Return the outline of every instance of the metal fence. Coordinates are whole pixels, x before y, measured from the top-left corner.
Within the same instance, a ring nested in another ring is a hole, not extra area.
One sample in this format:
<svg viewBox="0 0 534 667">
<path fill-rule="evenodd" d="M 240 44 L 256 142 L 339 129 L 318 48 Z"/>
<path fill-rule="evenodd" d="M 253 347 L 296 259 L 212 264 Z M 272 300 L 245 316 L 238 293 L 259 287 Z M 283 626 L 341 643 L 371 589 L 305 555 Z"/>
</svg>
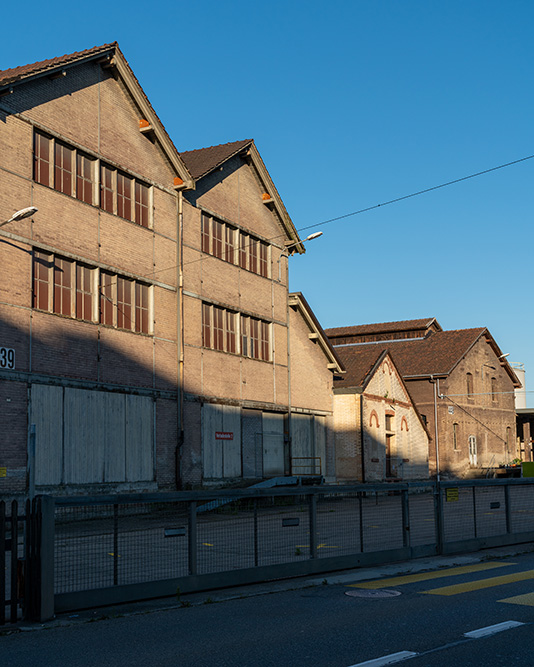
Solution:
<svg viewBox="0 0 534 667">
<path fill-rule="evenodd" d="M 40 516 L 41 558 L 37 588 L 40 596 L 35 613 L 40 619 L 57 612 L 190 592 L 402 560 L 442 553 L 446 554 L 534 540 L 534 480 L 483 480 L 466 482 L 392 484 L 256 489 L 119 496 L 42 499 Z"/>
</svg>

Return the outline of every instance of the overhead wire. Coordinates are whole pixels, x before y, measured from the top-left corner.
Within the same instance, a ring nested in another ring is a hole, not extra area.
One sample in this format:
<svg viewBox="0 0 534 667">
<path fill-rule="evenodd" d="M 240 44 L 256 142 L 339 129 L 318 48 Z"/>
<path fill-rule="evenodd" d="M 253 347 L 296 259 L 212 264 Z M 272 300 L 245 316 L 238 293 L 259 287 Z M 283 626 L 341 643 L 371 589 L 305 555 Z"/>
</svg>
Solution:
<svg viewBox="0 0 534 667">
<path fill-rule="evenodd" d="M 302 227 L 296 230 L 298 233 L 312 229 L 368 212 L 396 203 L 438 190 L 506 168 L 530 160 L 534 158 L 533 154 L 465 176 L 458 178 L 427 188 L 423 189 L 373 205 Z M 204 261 L 214 255 L 204 255 L 194 260 L 183 263 L 183 266 L 185 266 Z M 153 271 L 152 275 L 177 268 L 177 265 Z M 286 236 L 281 234 L 266 240 L 270 241 L 275 241 Z M 245 249 L 250 246 L 244 246 Z M 298 245 L 299 241 L 294 244 Z"/>
</svg>

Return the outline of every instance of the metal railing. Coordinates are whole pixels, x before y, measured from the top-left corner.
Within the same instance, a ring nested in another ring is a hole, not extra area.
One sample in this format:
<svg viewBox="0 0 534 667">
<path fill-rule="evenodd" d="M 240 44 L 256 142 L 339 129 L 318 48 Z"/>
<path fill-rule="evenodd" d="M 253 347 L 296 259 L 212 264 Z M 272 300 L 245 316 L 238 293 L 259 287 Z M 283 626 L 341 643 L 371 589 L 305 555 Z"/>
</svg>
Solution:
<svg viewBox="0 0 534 667">
<path fill-rule="evenodd" d="M 224 491 L 67 498 L 42 498 L 40 525 L 39 601 L 35 613 L 42 620 L 57 612 L 231 586 L 404 560 L 428 555 L 457 553 L 481 548 L 534 541 L 534 480 L 507 479 L 436 483 L 430 482 L 365 485 L 246 489 Z"/>
</svg>

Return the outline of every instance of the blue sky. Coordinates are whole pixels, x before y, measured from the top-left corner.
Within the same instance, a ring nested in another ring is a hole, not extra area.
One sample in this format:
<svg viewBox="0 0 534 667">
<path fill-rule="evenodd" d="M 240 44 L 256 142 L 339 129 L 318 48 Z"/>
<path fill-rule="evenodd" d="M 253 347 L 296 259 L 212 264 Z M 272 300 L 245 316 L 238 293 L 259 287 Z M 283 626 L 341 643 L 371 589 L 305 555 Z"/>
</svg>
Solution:
<svg viewBox="0 0 534 667">
<path fill-rule="evenodd" d="M 85 5 L 28 2 L 10 6 L 10 31 L 4 31 L 0 45 L 0 70 L 80 50 L 116 40 L 178 148 L 186 150 L 253 137 L 297 229 L 534 154 L 534 89 L 532 83 L 534 4 L 528 1 L 332 0 L 327 3 L 314 0 L 259 3 L 244 0 L 150 3 L 118 0 L 101 11 L 88 11 Z M 323 237 L 308 244 L 308 252 L 291 262 L 291 289 L 303 292 L 324 327 L 436 316 L 446 330 L 487 326 L 510 361 L 526 364 L 528 389 L 534 389 L 534 369 L 531 247 L 534 159 L 439 190 L 322 226 Z M 23 35 L 31 15 L 31 33 Z M 528 394 L 528 405 L 534 405 L 534 394 Z"/>
</svg>

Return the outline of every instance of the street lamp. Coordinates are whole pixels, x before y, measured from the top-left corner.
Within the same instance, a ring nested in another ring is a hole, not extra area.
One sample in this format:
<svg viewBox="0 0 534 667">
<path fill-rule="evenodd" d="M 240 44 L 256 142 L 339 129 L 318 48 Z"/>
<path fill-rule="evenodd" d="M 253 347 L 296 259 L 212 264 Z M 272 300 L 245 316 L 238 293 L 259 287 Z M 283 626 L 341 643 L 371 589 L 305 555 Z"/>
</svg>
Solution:
<svg viewBox="0 0 534 667">
<path fill-rule="evenodd" d="M 0 228 L 7 224 L 18 221 L 30 217 L 35 214 L 39 210 L 34 206 L 29 206 L 31 207 L 24 208 L 14 213 L 10 219 L 0 224 Z"/>
</svg>

